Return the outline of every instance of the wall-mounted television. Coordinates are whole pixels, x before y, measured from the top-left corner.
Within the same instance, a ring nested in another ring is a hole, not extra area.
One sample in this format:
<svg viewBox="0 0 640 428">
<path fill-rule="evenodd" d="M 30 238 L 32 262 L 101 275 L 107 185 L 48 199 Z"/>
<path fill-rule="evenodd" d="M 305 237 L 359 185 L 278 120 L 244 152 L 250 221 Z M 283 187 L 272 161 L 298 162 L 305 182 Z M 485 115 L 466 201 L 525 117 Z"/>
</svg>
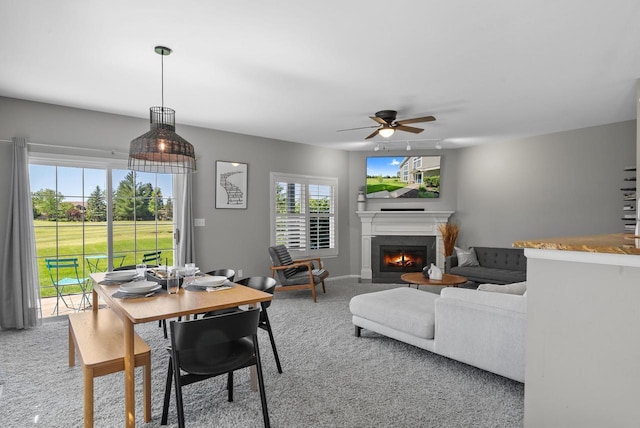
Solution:
<svg viewBox="0 0 640 428">
<path fill-rule="evenodd" d="M 366 158 L 366 197 L 376 199 L 439 198 L 440 190 L 441 156 L 427 156 L 415 155 L 413 156 L 378 156 Z"/>
</svg>

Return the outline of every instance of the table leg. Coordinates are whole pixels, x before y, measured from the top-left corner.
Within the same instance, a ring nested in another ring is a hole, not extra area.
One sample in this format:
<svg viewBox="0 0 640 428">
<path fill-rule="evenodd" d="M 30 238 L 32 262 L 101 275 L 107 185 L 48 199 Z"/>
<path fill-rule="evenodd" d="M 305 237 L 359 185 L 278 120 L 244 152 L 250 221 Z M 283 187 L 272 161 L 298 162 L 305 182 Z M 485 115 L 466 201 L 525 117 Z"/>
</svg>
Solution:
<svg viewBox="0 0 640 428">
<path fill-rule="evenodd" d="M 68 338 L 68 359 L 69 367 L 75 366 L 75 343 L 72 332 L 71 325 L 69 325 Z"/>
<path fill-rule="evenodd" d="M 125 421 L 126 427 L 135 427 L 135 374 L 134 331 L 134 326 L 131 320 L 127 317 L 123 317 L 124 329 L 124 344 L 125 354 L 124 358 L 125 378 Z"/>
<path fill-rule="evenodd" d="M 97 311 L 99 309 L 98 306 L 98 301 L 99 297 L 97 291 L 94 289 L 92 289 L 92 306 L 93 311 Z"/>
</svg>

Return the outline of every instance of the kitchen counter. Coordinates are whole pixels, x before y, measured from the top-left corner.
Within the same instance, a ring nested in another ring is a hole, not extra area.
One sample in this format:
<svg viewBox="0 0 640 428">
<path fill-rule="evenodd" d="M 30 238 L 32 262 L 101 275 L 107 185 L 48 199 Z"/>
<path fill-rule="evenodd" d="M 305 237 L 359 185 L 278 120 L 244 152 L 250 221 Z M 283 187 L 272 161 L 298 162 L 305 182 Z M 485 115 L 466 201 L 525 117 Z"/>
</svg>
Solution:
<svg viewBox="0 0 640 428">
<path fill-rule="evenodd" d="M 636 402 L 640 392 L 640 313 L 638 307 L 640 296 L 640 249 L 632 234 L 613 234 L 554 238 L 516 241 L 513 245 L 524 249 L 527 260 L 527 327 L 525 389 L 525 428 L 577 426 L 584 428 L 597 428 L 605 426 L 637 426 L 640 415 L 640 407 Z"/>
<path fill-rule="evenodd" d="M 609 234 L 585 236 L 551 238 L 547 239 L 525 240 L 517 241 L 513 243 L 513 247 L 553 250 L 587 252 L 600 253 L 619 254 L 640 255 L 640 239 L 635 239 L 634 235 L 619 233 L 617 234 Z"/>
</svg>

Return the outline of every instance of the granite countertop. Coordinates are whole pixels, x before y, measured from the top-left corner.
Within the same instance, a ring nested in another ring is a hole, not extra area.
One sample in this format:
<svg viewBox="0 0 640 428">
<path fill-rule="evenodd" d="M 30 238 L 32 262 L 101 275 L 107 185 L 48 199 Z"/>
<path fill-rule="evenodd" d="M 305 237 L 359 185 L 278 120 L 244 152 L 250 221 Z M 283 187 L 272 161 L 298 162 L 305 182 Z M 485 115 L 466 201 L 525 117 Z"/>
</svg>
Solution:
<svg viewBox="0 0 640 428">
<path fill-rule="evenodd" d="M 631 234 L 617 233 L 619 234 L 609 234 L 585 236 L 563 237 L 554 238 L 517 241 L 513 243 L 513 247 L 524 248 L 544 249 L 551 250 L 574 251 L 601 253 L 621 254 L 640 255 L 640 240 Z"/>
</svg>

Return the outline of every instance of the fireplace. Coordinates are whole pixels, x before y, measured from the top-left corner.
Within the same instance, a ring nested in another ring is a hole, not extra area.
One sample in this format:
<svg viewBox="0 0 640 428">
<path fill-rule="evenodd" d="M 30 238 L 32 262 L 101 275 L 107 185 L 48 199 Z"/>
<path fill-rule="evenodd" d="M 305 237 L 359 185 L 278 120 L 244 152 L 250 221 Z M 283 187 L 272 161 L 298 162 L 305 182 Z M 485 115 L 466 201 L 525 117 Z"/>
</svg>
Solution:
<svg viewBox="0 0 640 428">
<path fill-rule="evenodd" d="M 372 275 L 372 281 L 381 283 L 390 282 L 401 282 L 400 278 L 403 273 L 414 272 L 421 272 L 424 267 L 436 262 L 436 238 L 433 236 L 377 236 L 372 239 L 371 257 Z"/>
<path fill-rule="evenodd" d="M 398 209 L 397 211 L 356 211 L 361 221 L 361 261 L 360 280 L 364 282 L 373 281 L 373 268 L 375 263 L 377 282 L 387 282 L 401 283 L 400 276 L 402 272 L 379 272 L 380 258 L 379 245 L 415 245 L 427 247 L 426 261 L 423 266 L 433 263 L 443 269 L 444 265 L 443 244 L 437 225 L 447 222 L 453 211 L 406 211 Z M 379 238 L 395 238 L 400 236 L 400 239 L 389 243 L 377 244 Z M 407 239 L 420 238 L 418 243 L 411 242 Z"/>
</svg>

